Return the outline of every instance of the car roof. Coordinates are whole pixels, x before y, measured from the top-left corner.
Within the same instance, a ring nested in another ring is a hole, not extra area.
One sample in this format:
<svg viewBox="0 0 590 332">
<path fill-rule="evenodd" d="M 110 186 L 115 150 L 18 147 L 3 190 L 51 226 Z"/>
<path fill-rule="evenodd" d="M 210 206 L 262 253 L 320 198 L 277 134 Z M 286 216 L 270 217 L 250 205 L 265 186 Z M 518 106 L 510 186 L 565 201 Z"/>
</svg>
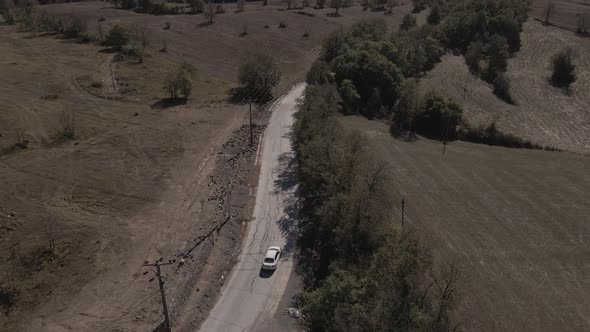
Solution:
<svg viewBox="0 0 590 332">
<path fill-rule="evenodd" d="M 279 251 L 278 248 L 274 247 L 271 247 L 267 250 L 265 258 L 274 258 L 277 252 Z"/>
</svg>

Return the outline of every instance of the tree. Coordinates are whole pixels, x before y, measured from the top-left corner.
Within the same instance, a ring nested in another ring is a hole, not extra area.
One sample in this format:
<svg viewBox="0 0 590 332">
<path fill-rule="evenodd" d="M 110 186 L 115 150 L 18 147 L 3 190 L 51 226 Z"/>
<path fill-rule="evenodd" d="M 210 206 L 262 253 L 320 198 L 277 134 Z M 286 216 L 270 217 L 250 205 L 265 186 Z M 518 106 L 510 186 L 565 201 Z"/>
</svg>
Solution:
<svg viewBox="0 0 590 332">
<path fill-rule="evenodd" d="M 428 24 L 432 25 L 436 25 L 440 23 L 442 15 L 442 10 L 439 4 L 437 2 L 432 8 L 430 13 L 427 18 L 427 20 Z"/>
<path fill-rule="evenodd" d="M 204 12 L 205 6 L 203 2 L 203 0 L 190 0 L 191 13 L 195 14 L 199 14 Z"/>
<path fill-rule="evenodd" d="M 408 31 L 412 29 L 417 25 L 415 16 L 411 14 L 406 14 L 403 18 L 400 26 L 400 30 L 404 31 Z"/>
<path fill-rule="evenodd" d="M 397 6 L 399 5 L 399 0 L 387 0 L 386 5 L 387 10 L 385 14 L 387 15 L 391 15 L 393 13 L 393 9 Z"/>
<path fill-rule="evenodd" d="M 332 0 L 331 3 L 331 7 L 335 9 L 335 11 L 332 15 L 336 17 L 337 17 L 341 16 L 339 12 L 339 10 L 342 6 L 343 4 L 343 0 Z"/>
<path fill-rule="evenodd" d="M 519 50 L 521 45 L 520 32 L 520 25 L 516 18 L 512 14 L 504 13 L 493 17 L 489 20 L 487 29 L 490 34 L 497 34 L 505 37 L 511 52 L 515 52 Z"/>
<path fill-rule="evenodd" d="M 577 32 L 580 34 L 584 34 L 584 35 L 588 33 L 588 19 L 586 14 L 582 13 L 578 13 L 576 14 L 577 20 Z"/>
<path fill-rule="evenodd" d="M 397 99 L 399 86 L 402 76 L 397 66 L 376 50 L 372 49 L 350 49 L 332 61 L 331 65 L 335 75 L 336 82 L 341 85 L 344 79 L 348 79 L 353 82 L 360 97 L 361 104 L 366 104 L 371 96 L 375 94 L 376 89 L 381 97 L 381 103 L 387 108 L 392 107 Z M 379 115 L 370 111 L 367 115 L 376 116 Z"/>
<path fill-rule="evenodd" d="M 287 8 L 288 10 L 292 9 L 293 3 L 294 5 L 295 0 L 286 0 L 288 8 Z"/>
<path fill-rule="evenodd" d="M 559 87 L 564 87 L 569 88 L 570 84 L 576 80 L 574 58 L 574 54 L 572 48 L 566 48 L 552 57 L 552 62 L 553 70 L 551 78 L 551 82 L 554 86 Z"/>
<path fill-rule="evenodd" d="M 313 63 L 310 69 L 307 74 L 306 81 L 309 84 L 318 84 L 318 85 L 322 84 L 333 83 L 333 79 L 331 69 L 328 63 L 318 60 Z"/>
<path fill-rule="evenodd" d="M 471 43 L 469 46 L 465 55 L 465 60 L 471 71 L 475 72 L 479 72 L 479 65 L 482 58 L 483 52 L 483 47 L 484 47 L 482 42 L 478 40 Z"/>
<path fill-rule="evenodd" d="M 181 95 L 185 104 L 192 93 L 192 78 L 196 73 L 196 69 L 191 65 L 185 62 L 179 68 L 176 72 L 168 77 L 165 82 L 164 88 L 170 95 L 170 99 L 174 101 L 178 100 Z"/>
<path fill-rule="evenodd" d="M 419 106 L 419 100 L 416 82 L 412 79 L 406 79 L 402 81 L 400 89 L 400 96 L 394 107 L 392 127 L 395 131 L 403 130 L 404 131 L 413 131 L 413 121 L 418 110 Z"/>
<path fill-rule="evenodd" d="M 437 95 L 431 94 L 425 98 L 422 111 L 417 114 L 416 119 L 416 130 L 421 134 L 429 137 L 447 140 L 457 138 L 457 128 L 463 121 L 463 111 L 462 107 L 451 99 L 447 100 Z"/>
<path fill-rule="evenodd" d="M 510 91 L 510 82 L 508 78 L 501 72 L 497 73 L 492 82 L 494 88 L 493 93 L 505 101 L 512 104 L 513 100 Z"/>
<path fill-rule="evenodd" d="M 107 46 L 109 46 L 116 50 L 120 50 L 123 46 L 127 44 L 129 40 L 129 34 L 127 30 L 119 25 L 115 25 L 109 32 L 106 37 L 104 43 Z"/>
<path fill-rule="evenodd" d="M 358 93 L 354 84 L 351 80 L 345 79 L 341 84 L 339 91 L 346 109 L 352 114 L 356 113 L 359 105 L 358 104 L 360 100 L 360 96 Z"/>
<path fill-rule="evenodd" d="M 508 45 L 506 39 L 502 36 L 496 34 L 489 38 L 487 49 L 488 57 L 488 76 L 492 81 L 496 76 L 499 72 L 505 72 L 507 68 L 507 61 L 509 54 L 508 49 Z"/>
<path fill-rule="evenodd" d="M 246 1 L 244 0 L 238 0 L 237 3 L 237 12 L 244 12 L 245 10 Z"/>
<path fill-rule="evenodd" d="M 552 0 L 547 0 L 547 2 L 544 11 L 544 24 L 548 25 L 550 22 L 549 23 L 550 18 L 553 13 L 555 5 L 554 4 Z"/>
<path fill-rule="evenodd" d="M 213 0 L 208 0 L 205 7 L 204 14 L 210 24 L 214 23 L 214 19 L 217 13 L 217 7 Z"/>
<path fill-rule="evenodd" d="M 272 57 L 266 54 L 256 54 L 240 66 L 239 71 L 238 80 L 242 86 L 240 90 L 242 96 L 262 101 L 267 100 L 272 97 L 272 88 L 278 84 L 280 79 L 281 73 L 277 63 Z"/>
</svg>

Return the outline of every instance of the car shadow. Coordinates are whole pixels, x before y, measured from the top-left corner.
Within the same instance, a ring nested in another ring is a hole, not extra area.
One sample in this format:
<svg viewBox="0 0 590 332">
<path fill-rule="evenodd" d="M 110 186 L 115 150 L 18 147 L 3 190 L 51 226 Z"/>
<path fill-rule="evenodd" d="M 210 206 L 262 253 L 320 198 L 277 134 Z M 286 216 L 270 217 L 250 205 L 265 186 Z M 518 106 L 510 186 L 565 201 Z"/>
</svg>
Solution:
<svg viewBox="0 0 590 332">
<path fill-rule="evenodd" d="M 259 277 L 262 278 L 266 279 L 272 277 L 272 276 L 276 270 L 268 270 L 261 268 L 260 267 Z"/>
</svg>

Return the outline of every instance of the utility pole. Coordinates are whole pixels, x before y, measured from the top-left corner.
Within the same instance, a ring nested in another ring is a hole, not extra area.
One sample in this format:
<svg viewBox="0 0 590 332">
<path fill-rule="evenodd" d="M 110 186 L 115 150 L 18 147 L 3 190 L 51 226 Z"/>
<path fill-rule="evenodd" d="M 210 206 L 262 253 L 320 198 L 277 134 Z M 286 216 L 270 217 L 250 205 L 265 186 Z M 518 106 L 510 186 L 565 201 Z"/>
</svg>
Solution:
<svg viewBox="0 0 590 332">
<path fill-rule="evenodd" d="M 404 222 L 404 216 L 405 204 L 405 200 L 406 199 L 402 198 L 401 205 L 401 220 L 402 230 L 403 232 Z"/>
<path fill-rule="evenodd" d="M 250 98 L 248 98 L 249 106 L 249 116 L 250 134 L 250 146 L 253 146 L 253 131 L 252 114 L 252 99 Z"/>
<path fill-rule="evenodd" d="M 143 265 L 145 267 L 156 267 L 157 271 L 157 274 L 161 296 L 161 299 L 163 307 L 164 319 L 164 323 L 165 331 L 171 332 L 171 327 L 169 315 L 167 305 L 165 294 L 164 283 L 162 279 L 161 270 L 161 266 L 174 264 L 174 261 L 170 261 L 167 263 L 161 263 L 162 258 L 154 263 L 150 264 L 147 260 Z"/>
</svg>

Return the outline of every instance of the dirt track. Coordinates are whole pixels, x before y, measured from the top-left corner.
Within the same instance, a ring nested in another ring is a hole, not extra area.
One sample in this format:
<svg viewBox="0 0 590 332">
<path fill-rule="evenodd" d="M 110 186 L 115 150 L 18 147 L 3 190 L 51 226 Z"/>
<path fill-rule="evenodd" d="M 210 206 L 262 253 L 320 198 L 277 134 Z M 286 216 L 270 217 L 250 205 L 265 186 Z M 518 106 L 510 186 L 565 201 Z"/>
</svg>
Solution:
<svg viewBox="0 0 590 332">
<path fill-rule="evenodd" d="M 347 128 L 359 130 L 368 135 L 371 149 L 390 163 L 399 195 L 405 199 L 407 224 L 418 229 L 434 246 L 435 257 L 457 263 L 463 272 L 460 284 L 461 302 L 457 315 L 463 331 L 581 331 L 590 329 L 590 278 L 590 218 L 590 196 L 590 157 L 564 152 L 551 152 L 503 148 L 459 142 L 449 144 L 443 157 L 441 143 L 421 138 L 411 143 L 396 140 L 389 135 L 387 125 L 355 117 L 347 117 L 341 120 Z M 400 213 L 398 206 L 395 213 Z"/>
</svg>

